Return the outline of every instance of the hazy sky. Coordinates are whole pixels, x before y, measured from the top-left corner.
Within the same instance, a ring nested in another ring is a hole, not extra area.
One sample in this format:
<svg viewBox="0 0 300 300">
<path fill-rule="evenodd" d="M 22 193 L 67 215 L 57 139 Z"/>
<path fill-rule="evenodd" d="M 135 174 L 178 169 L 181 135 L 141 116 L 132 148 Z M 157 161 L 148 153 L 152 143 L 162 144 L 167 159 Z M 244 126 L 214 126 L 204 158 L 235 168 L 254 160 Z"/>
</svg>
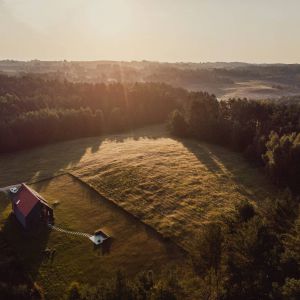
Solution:
<svg viewBox="0 0 300 300">
<path fill-rule="evenodd" d="M 300 63 L 300 0 L 0 0 L 0 59 L 11 59 L 28 60 L 32 59 L 55 60 L 137 60 L 178 61 L 231 61 Z"/>
</svg>

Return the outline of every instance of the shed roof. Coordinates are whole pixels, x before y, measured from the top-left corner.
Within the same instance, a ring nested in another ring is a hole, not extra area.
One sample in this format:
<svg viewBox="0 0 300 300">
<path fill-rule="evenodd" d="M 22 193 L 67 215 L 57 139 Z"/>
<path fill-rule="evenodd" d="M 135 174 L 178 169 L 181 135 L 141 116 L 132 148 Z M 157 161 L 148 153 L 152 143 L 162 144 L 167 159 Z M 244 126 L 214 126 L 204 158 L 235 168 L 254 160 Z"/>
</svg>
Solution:
<svg viewBox="0 0 300 300">
<path fill-rule="evenodd" d="M 41 201 L 36 193 L 29 188 L 26 184 L 22 184 L 21 187 L 21 188 L 15 199 L 15 204 L 18 209 L 22 214 L 23 216 L 27 216 L 31 211 L 37 203 Z"/>
</svg>

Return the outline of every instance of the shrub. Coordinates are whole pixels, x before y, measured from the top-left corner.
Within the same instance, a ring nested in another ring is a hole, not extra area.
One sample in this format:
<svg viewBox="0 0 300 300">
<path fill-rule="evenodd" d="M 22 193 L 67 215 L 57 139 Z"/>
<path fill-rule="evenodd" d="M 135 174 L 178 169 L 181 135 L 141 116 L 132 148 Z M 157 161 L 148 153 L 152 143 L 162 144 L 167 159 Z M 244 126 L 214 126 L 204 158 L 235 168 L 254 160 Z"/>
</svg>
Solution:
<svg viewBox="0 0 300 300">
<path fill-rule="evenodd" d="M 236 208 L 238 213 L 239 219 L 243 222 L 245 222 L 251 219 L 255 214 L 255 210 L 253 206 L 249 201 L 245 200 L 237 204 Z"/>
</svg>

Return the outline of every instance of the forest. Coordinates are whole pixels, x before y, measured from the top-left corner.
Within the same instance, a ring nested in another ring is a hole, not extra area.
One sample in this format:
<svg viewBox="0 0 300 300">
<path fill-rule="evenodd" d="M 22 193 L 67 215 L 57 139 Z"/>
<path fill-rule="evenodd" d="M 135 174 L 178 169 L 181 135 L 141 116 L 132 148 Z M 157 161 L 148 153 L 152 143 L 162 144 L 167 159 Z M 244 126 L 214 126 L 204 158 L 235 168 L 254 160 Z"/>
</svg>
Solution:
<svg viewBox="0 0 300 300">
<path fill-rule="evenodd" d="M 11 77 L 2 75 L 0 79 L 0 152 L 6 152 L 24 149 L 35 146 L 64 140 L 110 133 L 151 124 L 163 122 L 171 111 L 177 107 L 187 94 L 184 90 L 157 83 L 140 83 L 127 85 L 119 83 L 103 84 L 72 83 L 65 81 L 53 80 L 45 80 L 37 76 Z"/>
</svg>

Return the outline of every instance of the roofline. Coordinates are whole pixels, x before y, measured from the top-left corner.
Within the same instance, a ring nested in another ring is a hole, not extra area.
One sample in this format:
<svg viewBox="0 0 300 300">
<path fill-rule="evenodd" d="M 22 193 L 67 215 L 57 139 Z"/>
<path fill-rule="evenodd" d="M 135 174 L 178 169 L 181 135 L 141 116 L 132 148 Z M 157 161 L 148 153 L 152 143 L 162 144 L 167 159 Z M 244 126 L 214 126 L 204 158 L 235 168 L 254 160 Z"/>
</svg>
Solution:
<svg viewBox="0 0 300 300">
<path fill-rule="evenodd" d="M 35 198 L 37 198 L 38 201 L 49 208 L 53 210 L 53 209 L 43 197 L 37 192 L 29 187 L 26 183 L 22 183 L 21 186 L 20 190 L 18 192 L 22 190 L 23 187 L 29 191 Z M 22 213 L 22 214 L 24 217 L 28 216 L 31 211 L 29 211 L 26 215 Z"/>
<path fill-rule="evenodd" d="M 22 183 L 22 187 L 23 186 L 29 190 L 35 197 L 39 198 L 39 200 L 45 202 L 47 204 L 49 203 L 36 191 L 29 187 L 26 183 Z"/>
</svg>

